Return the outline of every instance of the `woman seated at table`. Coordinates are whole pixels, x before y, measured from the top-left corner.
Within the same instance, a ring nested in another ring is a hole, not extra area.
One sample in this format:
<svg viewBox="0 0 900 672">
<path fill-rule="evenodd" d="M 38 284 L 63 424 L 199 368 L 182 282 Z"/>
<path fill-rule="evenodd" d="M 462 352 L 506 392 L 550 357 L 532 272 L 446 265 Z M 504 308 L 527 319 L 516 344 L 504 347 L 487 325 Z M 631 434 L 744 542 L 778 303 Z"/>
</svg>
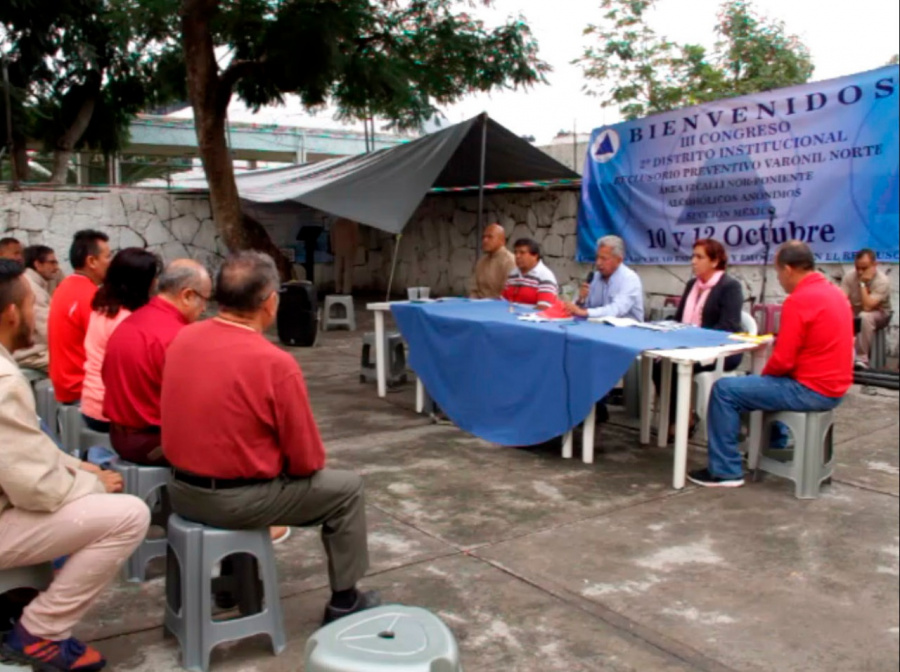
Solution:
<svg viewBox="0 0 900 672">
<path fill-rule="evenodd" d="M 701 239 L 693 247 L 692 265 L 694 278 L 688 282 L 675 318 L 679 322 L 704 328 L 738 333 L 742 331 L 743 290 L 740 282 L 727 274 L 728 256 L 726 249 L 720 242 L 712 239 Z M 673 375 L 671 397 L 669 438 L 674 437 L 677 402 L 677 381 Z M 723 371 L 733 371 L 740 366 L 743 354 L 736 354 L 725 359 Z M 653 375 L 657 390 L 661 388 L 661 366 L 658 362 L 654 367 Z M 694 368 L 694 373 L 713 371 L 717 365 L 702 366 L 698 364 Z M 697 413 L 692 413 L 690 428 L 692 435 L 697 423 Z"/>
<path fill-rule="evenodd" d="M 93 310 L 85 338 L 85 377 L 82 394 L 81 411 L 87 426 L 95 431 L 109 432 L 109 422 L 102 412 L 105 394 L 101 372 L 108 342 L 115 329 L 134 311 L 148 303 L 155 287 L 155 282 L 162 265 L 157 255 L 140 248 L 127 248 L 118 252 L 111 262 L 104 284 L 96 293 L 91 306 Z"/>
</svg>

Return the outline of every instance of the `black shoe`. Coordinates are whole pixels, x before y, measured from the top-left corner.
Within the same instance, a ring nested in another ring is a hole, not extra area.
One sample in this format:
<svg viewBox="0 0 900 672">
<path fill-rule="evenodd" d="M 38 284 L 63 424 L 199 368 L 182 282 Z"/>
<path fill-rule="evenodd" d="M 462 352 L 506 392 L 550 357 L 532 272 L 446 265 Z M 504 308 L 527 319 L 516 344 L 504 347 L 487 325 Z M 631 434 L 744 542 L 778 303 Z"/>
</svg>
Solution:
<svg viewBox="0 0 900 672">
<path fill-rule="evenodd" d="M 743 476 L 737 477 L 720 478 L 711 474 L 708 469 L 704 469 L 691 472 L 688 475 L 688 480 L 699 486 L 709 488 L 737 488 L 742 487 L 745 483 Z"/>
<path fill-rule="evenodd" d="M 382 605 L 382 600 L 380 594 L 376 591 L 370 591 L 368 592 L 358 592 L 356 603 L 351 607 L 347 609 L 342 609 L 335 607 L 331 604 L 327 605 L 323 621 L 323 626 L 327 625 L 337 620 L 356 613 Z"/>
</svg>

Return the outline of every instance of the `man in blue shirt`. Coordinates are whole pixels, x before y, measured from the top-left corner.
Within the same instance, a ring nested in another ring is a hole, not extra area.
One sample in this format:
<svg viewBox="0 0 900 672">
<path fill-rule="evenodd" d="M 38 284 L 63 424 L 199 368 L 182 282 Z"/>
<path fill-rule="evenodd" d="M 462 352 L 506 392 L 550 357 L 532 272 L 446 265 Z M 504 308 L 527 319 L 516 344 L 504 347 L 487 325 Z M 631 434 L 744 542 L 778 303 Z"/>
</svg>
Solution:
<svg viewBox="0 0 900 672">
<path fill-rule="evenodd" d="M 577 303 L 565 303 L 566 308 L 571 315 L 594 318 L 607 317 L 630 318 L 640 322 L 644 322 L 644 298 L 642 282 L 639 276 L 624 264 L 625 254 L 625 245 L 623 240 L 616 236 L 606 236 L 598 242 L 596 265 L 597 270 L 590 284 L 586 283 L 581 287 L 581 295 Z"/>
</svg>

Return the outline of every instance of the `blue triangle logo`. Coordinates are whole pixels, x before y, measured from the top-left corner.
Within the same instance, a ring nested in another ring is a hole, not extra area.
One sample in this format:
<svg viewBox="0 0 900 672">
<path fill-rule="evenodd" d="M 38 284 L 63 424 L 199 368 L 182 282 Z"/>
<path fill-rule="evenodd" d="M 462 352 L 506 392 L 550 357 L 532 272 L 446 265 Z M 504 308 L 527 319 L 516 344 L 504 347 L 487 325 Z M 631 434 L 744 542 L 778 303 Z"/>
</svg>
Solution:
<svg viewBox="0 0 900 672">
<path fill-rule="evenodd" d="M 615 149 L 611 140 L 609 134 L 607 134 L 602 141 L 598 147 L 596 151 L 596 156 L 600 157 L 606 155 L 615 153 Z"/>
</svg>

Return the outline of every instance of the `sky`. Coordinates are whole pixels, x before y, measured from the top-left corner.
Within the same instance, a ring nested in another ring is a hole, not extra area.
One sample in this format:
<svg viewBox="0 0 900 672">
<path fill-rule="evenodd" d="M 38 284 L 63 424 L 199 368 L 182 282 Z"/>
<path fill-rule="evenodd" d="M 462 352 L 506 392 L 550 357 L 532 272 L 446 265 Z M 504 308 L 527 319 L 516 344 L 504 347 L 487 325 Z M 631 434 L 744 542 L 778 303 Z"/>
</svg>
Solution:
<svg viewBox="0 0 900 672">
<path fill-rule="evenodd" d="M 584 79 L 579 67 L 570 62 L 580 56 L 588 39 L 581 34 L 588 24 L 601 21 L 600 0 L 496 0 L 492 10 L 481 8 L 474 11 L 490 25 L 521 13 L 530 25 L 540 45 L 540 56 L 553 67 L 548 83 L 525 91 L 506 91 L 468 96 L 457 104 L 442 111 L 450 123 L 456 123 L 486 111 L 496 120 L 517 134 L 535 136 L 538 144 L 548 144 L 560 130 L 584 132 L 620 119 L 616 108 L 601 108 L 599 99 L 583 92 Z M 753 5 L 763 16 L 783 21 L 789 33 L 798 35 L 809 49 L 815 66 L 814 81 L 834 78 L 880 67 L 900 50 L 900 4 L 895 0 L 858 0 L 828 3 L 821 0 L 754 0 Z M 711 48 L 716 40 L 714 29 L 721 0 L 659 0 L 649 22 L 656 32 L 678 43 L 695 43 Z M 286 106 L 265 109 L 255 116 L 236 101 L 229 112 L 231 120 L 334 128 L 342 125 L 331 120 L 332 112 L 326 111 L 311 118 L 294 102 Z"/>
</svg>

